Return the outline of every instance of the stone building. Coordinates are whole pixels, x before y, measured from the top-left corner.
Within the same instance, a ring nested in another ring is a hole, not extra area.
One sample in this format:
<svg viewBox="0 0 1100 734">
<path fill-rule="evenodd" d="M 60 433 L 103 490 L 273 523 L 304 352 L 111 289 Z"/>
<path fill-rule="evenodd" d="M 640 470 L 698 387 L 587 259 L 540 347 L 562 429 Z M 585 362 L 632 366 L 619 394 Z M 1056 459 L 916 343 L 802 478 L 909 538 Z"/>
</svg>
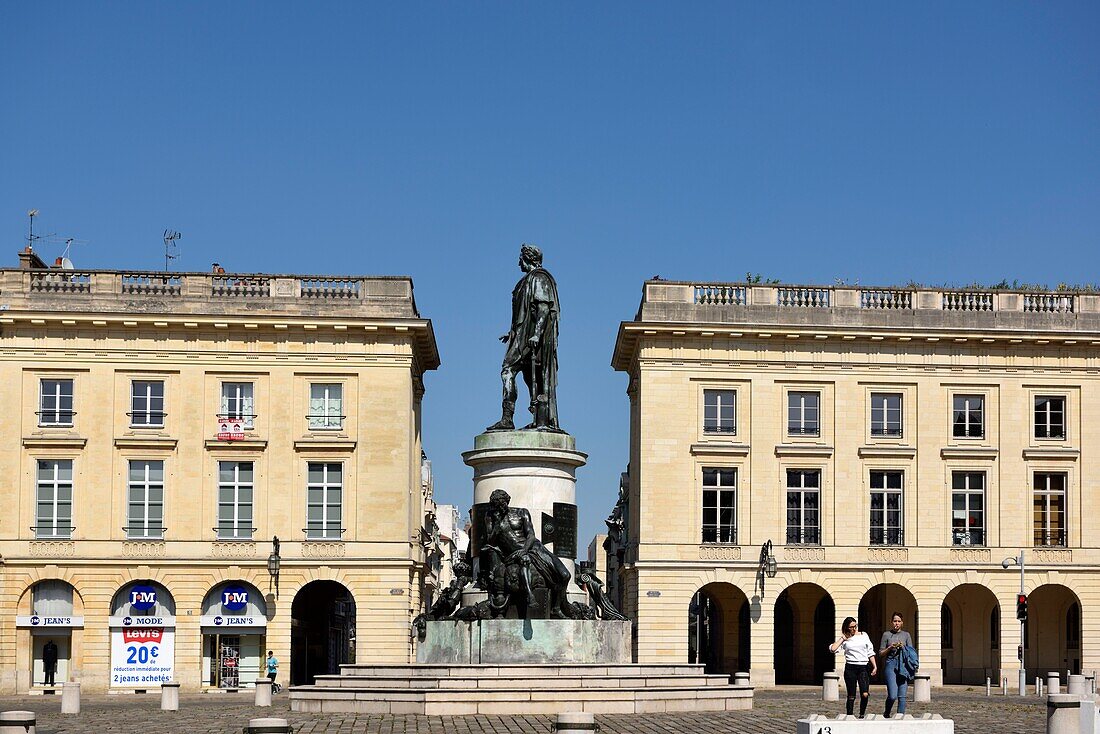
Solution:
<svg viewBox="0 0 1100 734">
<path fill-rule="evenodd" d="M 630 455 L 624 495 L 624 607 L 637 624 L 636 652 L 639 663 L 699 661 L 718 671 L 749 670 L 755 684 L 815 682 L 837 662 L 827 650 L 845 616 L 857 617 L 876 644 L 893 611 L 901 611 L 933 683 L 976 683 L 1017 674 L 1019 566 L 1001 566 L 1023 550 L 1028 615 L 1023 656 L 1029 680 L 1041 672 L 1100 669 L 1100 553 L 1095 544 L 1100 518 L 1089 510 L 1100 486 L 1100 431 L 1090 417 L 1100 415 L 1100 295 L 1083 292 L 1048 293 L 694 283 L 646 281 L 637 317 L 620 326 L 612 366 L 628 376 Z"/>
<path fill-rule="evenodd" d="M 420 435 L 423 374 L 440 364 L 431 324 L 416 310 L 411 279 L 403 277 L 336 277 L 206 273 L 155 273 L 47 268 L 30 249 L 20 254 L 20 268 L 0 270 L 0 430 L 0 472 L 5 512 L 0 513 L 0 694 L 42 688 L 42 647 L 52 639 L 60 651 L 56 681 L 79 680 L 90 691 L 148 689 L 170 677 L 191 691 L 252 685 L 270 648 L 280 660 L 280 682 L 304 682 L 359 654 L 378 661 L 409 662 L 412 651 L 408 621 L 419 610 L 426 564 Z"/>
</svg>

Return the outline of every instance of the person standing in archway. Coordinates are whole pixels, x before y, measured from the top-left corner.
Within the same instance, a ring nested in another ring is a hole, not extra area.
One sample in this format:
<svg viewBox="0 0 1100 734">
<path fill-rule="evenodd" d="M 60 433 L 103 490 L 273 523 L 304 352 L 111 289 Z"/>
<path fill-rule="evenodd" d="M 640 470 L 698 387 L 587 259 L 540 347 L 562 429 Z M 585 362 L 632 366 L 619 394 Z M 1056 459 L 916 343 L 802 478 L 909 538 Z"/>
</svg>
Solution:
<svg viewBox="0 0 1100 734">
<path fill-rule="evenodd" d="M 899 714 L 906 713 L 908 674 L 902 665 L 902 650 L 907 646 L 913 646 L 912 639 L 908 632 L 903 630 L 903 615 L 897 610 L 891 615 L 891 630 L 884 631 L 879 648 L 879 655 L 884 656 L 884 675 L 887 688 L 887 697 L 884 714 L 889 719 L 892 715 L 892 707 L 897 700 Z"/>
<path fill-rule="evenodd" d="M 843 674 L 846 688 L 846 713 L 852 716 L 857 688 L 860 695 L 860 707 L 859 718 L 864 718 L 869 699 L 870 678 L 877 674 L 877 665 L 873 643 L 865 632 L 860 632 L 855 618 L 849 616 L 844 619 L 841 628 L 841 636 L 829 647 L 829 651 L 834 654 L 840 650 L 844 651 L 845 665 Z"/>
<path fill-rule="evenodd" d="M 55 686 L 55 676 L 58 659 L 58 647 L 51 638 L 43 647 L 42 658 L 44 677 L 44 685 Z"/>
</svg>

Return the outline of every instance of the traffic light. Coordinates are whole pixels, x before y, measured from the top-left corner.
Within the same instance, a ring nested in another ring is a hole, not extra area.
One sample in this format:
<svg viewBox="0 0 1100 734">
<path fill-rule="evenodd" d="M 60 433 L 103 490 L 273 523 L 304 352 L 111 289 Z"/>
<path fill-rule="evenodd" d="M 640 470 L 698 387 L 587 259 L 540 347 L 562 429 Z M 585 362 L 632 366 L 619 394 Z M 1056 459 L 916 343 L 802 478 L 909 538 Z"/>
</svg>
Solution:
<svg viewBox="0 0 1100 734">
<path fill-rule="evenodd" d="M 1027 620 L 1027 596 L 1024 594 L 1018 594 L 1017 601 L 1016 616 L 1018 620 L 1023 621 Z"/>
</svg>

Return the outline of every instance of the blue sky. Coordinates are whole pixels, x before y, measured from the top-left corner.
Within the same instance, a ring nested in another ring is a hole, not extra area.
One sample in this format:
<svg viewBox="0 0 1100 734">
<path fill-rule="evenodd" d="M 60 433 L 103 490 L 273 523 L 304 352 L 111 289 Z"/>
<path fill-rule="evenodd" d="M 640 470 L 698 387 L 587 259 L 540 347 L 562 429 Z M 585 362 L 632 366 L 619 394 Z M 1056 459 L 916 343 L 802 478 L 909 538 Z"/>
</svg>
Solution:
<svg viewBox="0 0 1100 734">
<path fill-rule="evenodd" d="M 644 278 L 737 280 L 749 270 L 790 282 L 932 283 L 1013 280 L 1044 283 L 1100 281 L 1100 4 L 1093 2 L 723 3 L 120 3 L 6 3 L 0 9 L 0 224 L 10 267 L 26 234 L 26 209 L 41 208 L 40 229 L 88 240 L 71 254 L 79 267 L 161 268 L 163 229 L 183 231 L 181 269 L 207 269 L 213 260 L 238 271 L 412 275 L 421 312 L 434 322 L 444 366 L 427 378 L 424 430 L 440 501 L 469 506 L 472 483 L 459 455 L 499 413 L 499 366 L 519 243 L 538 242 L 559 284 L 562 306 L 560 414 L 591 461 L 578 476 L 582 541 L 602 528 L 628 457 L 626 379 L 608 366 L 618 322 L 634 316 Z"/>
</svg>

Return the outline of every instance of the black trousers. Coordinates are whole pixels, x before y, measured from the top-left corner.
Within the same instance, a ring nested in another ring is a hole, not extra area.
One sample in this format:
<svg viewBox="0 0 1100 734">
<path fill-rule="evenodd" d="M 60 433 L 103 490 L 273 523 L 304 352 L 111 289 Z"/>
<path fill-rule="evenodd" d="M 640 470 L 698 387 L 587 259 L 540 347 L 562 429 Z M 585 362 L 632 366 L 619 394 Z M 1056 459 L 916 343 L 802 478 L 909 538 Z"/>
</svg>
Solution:
<svg viewBox="0 0 1100 734">
<path fill-rule="evenodd" d="M 860 714 L 864 714 L 867 706 L 870 681 L 870 664 L 858 664 L 846 663 L 843 674 L 847 693 L 846 706 L 846 713 L 853 714 L 853 705 L 858 691 L 861 695 Z"/>
<path fill-rule="evenodd" d="M 56 665 L 47 665 L 44 666 L 44 685 L 53 686 L 55 685 L 55 679 Z"/>
</svg>

